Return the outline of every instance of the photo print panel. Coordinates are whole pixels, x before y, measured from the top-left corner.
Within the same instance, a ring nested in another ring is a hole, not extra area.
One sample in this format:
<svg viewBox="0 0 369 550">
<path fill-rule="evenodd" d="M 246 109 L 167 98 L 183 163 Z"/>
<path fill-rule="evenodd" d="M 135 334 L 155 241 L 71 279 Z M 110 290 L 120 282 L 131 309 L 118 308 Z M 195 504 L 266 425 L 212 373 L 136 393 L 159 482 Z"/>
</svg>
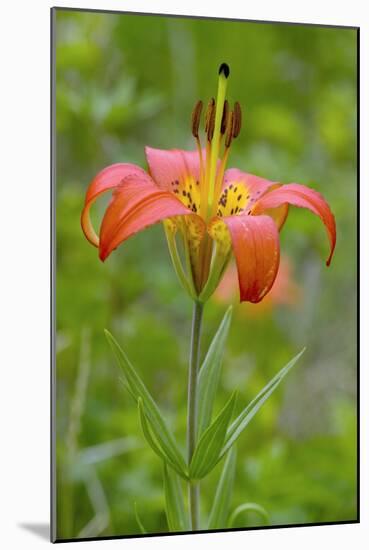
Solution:
<svg viewBox="0 0 369 550">
<path fill-rule="evenodd" d="M 357 209 L 358 197 L 357 134 L 358 28 L 54 8 L 52 12 L 52 275 L 53 279 L 52 416 L 52 541 L 68 541 L 358 522 L 357 465 Z"/>
</svg>

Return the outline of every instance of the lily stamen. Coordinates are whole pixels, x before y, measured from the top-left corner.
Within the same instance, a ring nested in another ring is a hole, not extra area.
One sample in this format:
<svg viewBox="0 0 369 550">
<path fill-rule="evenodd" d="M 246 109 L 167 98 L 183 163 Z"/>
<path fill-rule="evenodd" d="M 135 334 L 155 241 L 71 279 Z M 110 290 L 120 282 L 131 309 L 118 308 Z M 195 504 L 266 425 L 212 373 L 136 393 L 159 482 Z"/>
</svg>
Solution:
<svg viewBox="0 0 369 550">
<path fill-rule="evenodd" d="M 225 152 L 227 152 L 230 148 L 233 138 L 233 133 L 235 121 L 234 123 L 235 116 L 234 115 L 234 111 L 231 111 L 230 114 L 228 123 L 226 131 L 225 146 Z"/>
<path fill-rule="evenodd" d="M 215 110 L 215 99 L 212 97 L 208 104 L 207 109 L 205 115 L 205 123 L 206 145 L 206 157 L 205 168 L 203 176 L 203 184 L 201 188 L 200 210 L 202 218 L 206 217 L 207 199 L 209 183 L 210 160 L 211 152 L 211 142 L 214 130 Z"/>
<path fill-rule="evenodd" d="M 239 102 L 235 102 L 233 113 L 234 111 L 233 124 L 233 138 L 237 138 L 240 132 L 242 123 L 242 113 L 241 108 Z"/>
<path fill-rule="evenodd" d="M 221 124 L 221 134 L 222 136 L 225 132 L 227 128 L 228 121 L 229 115 L 229 107 L 228 102 L 226 99 L 224 102 L 222 119 Z"/>
<path fill-rule="evenodd" d="M 201 119 L 201 115 L 203 106 L 203 103 L 200 99 L 196 104 L 193 110 L 192 115 L 192 134 L 196 141 L 199 157 L 200 179 L 201 188 L 205 187 L 204 186 L 205 170 L 203 159 L 201 143 L 199 135 L 199 127 Z"/>
<path fill-rule="evenodd" d="M 221 191 L 222 182 L 224 177 L 225 169 L 229 158 L 230 146 L 232 142 L 233 137 L 234 121 L 235 116 L 233 111 L 229 111 L 228 116 L 227 125 L 225 131 L 225 147 L 216 178 L 215 191 L 214 195 L 215 199 L 212 206 L 212 216 L 216 212 L 219 198 Z"/>
<path fill-rule="evenodd" d="M 208 130 L 209 132 L 209 123 L 213 116 L 213 113 L 215 113 L 215 99 L 213 98 L 209 101 L 205 115 L 205 132 L 208 136 L 208 140 L 211 141 L 211 139 L 209 139 Z"/>
<path fill-rule="evenodd" d="M 196 104 L 193 110 L 192 115 L 192 133 L 194 137 L 198 140 L 199 138 L 199 127 L 201 118 L 202 106 L 203 108 L 203 103 L 200 99 Z"/>
</svg>

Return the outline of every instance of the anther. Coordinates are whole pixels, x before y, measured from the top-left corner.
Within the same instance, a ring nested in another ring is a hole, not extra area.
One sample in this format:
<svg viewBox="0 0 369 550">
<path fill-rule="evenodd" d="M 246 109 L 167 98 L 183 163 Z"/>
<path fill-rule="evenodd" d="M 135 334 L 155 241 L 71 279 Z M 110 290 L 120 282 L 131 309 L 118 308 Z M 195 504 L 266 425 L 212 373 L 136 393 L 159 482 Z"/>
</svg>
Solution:
<svg viewBox="0 0 369 550">
<path fill-rule="evenodd" d="M 226 100 L 225 99 L 224 104 L 222 117 L 221 126 L 221 134 L 223 135 L 225 132 L 227 127 L 227 123 L 229 110 L 228 101 Z"/>
<path fill-rule="evenodd" d="M 211 142 L 213 138 L 214 133 L 215 121 L 215 112 L 216 114 L 215 101 L 213 97 L 212 100 L 209 102 L 208 109 L 206 116 L 205 130 L 207 134 L 207 138 L 209 142 Z"/>
<path fill-rule="evenodd" d="M 233 138 L 237 138 L 239 134 L 241 129 L 242 119 L 242 115 L 241 108 L 239 102 L 234 103 L 233 130 Z"/>
<path fill-rule="evenodd" d="M 230 146 L 233 138 L 234 115 L 233 111 L 232 110 L 229 114 L 227 128 L 226 136 L 225 141 L 225 146 L 227 150 Z"/>
<path fill-rule="evenodd" d="M 209 101 L 205 115 L 205 133 L 208 133 L 209 127 L 210 119 L 215 117 L 215 99 L 213 98 Z"/>
<path fill-rule="evenodd" d="M 192 115 L 192 135 L 196 138 L 200 137 L 199 136 L 198 132 L 199 130 L 199 126 L 201 118 L 201 114 L 203 105 L 203 103 L 200 99 L 196 104 L 193 110 Z"/>
</svg>

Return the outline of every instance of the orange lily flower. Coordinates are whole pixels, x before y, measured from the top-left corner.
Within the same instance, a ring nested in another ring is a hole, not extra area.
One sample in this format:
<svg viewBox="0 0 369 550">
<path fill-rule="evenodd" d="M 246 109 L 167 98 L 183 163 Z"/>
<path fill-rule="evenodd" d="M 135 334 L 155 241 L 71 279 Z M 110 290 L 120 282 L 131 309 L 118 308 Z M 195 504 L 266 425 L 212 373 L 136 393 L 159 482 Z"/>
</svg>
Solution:
<svg viewBox="0 0 369 550">
<path fill-rule="evenodd" d="M 303 185 L 292 183 L 283 185 L 233 168 L 225 170 L 232 141 L 238 136 L 241 126 L 241 111 L 238 103 L 230 110 L 225 96 L 230 67 L 222 63 L 219 72 L 217 103 L 213 98 L 209 103 L 205 119 L 206 148 L 202 148 L 199 135 L 202 101 L 196 104 L 192 117 L 192 131 L 197 147 L 195 151 L 163 150 L 145 147 L 148 171 L 132 164 L 118 163 L 103 169 L 92 181 L 87 191 L 81 219 L 82 228 L 88 240 L 99 249 L 99 257 L 103 261 L 122 243 L 136 233 L 157 222 L 163 222 L 174 267 L 181 282 L 194 299 L 205 302 L 215 290 L 233 253 L 236 260 L 241 301 L 259 302 L 271 290 L 278 271 L 280 256 L 279 233 L 287 217 L 289 205 L 306 208 L 319 217 L 326 227 L 330 246 L 327 265 L 329 265 L 334 251 L 336 239 L 335 219 L 326 201 L 318 192 Z M 106 191 L 113 191 L 112 198 L 105 212 L 98 237 L 92 226 L 89 211 L 95 200 Z M 178 251 L 176 238 L 178 234 L 183 237 L 184 260 Z M 220 148 L 224 153 L 219 160 Z"/>
</svg>

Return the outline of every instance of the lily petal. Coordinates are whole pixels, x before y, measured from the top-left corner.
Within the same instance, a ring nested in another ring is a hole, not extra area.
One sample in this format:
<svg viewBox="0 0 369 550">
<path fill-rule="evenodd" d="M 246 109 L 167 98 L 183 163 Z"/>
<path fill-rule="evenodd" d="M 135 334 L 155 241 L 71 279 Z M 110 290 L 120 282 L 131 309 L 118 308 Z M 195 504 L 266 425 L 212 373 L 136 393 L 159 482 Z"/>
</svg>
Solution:
<svg viewBox="0 0 369 550">
<path fill-rule="evenodd" d="M 281 184 L 252 174 L 246 173 L 234 168 L 226 170 L 223 182 L 222 193 L 219 200 L 218 211 L 222 216 L 237 214 L 242 211 L 249 215 L 253 207 L 260 197 L 274 189 L 279 188 Z M 288 204 L 284 204 L 279 207 L 271 210 L 266 213 L 272 217 L 276 223 L 280 231 L 285 222 L 288 214 Z"/>
<path fill-rule="evenodd" d="M 126 177 L 136 175 L 147 179 L 147 173 L 141 168 L 133 164 L 121 163 L 117 163 L 107 167 L 98 173 L 92 181 L 88 188 L 85 199 L 85 203 L 81 217 L 81 224 L 83 232 L 90 243 L 97 247 L 99 246 L 99 239 L 92 225 L 90 217 L 90 208 L 99 195 L 116 188 Z"/>
<path fill-rule="evenodd" d="M 158 222 L 171 217 L 183 215 L 195 215 L 171 192 L 160 190 L 146 173 L 146 179 L 139 176 L 132 176 L 125 178 L 123 184 L 118 187 L 113 194 L 112 200 L 106 211 L 101 225 L 100 234 L 99 256 L 103 262 L 117 246 L 134 234 Z"/>
<path fill-rule="evenodd" d="M 231 168 L 225 171 L 222 189 L 224 189 L 233 183 L 234 184 L 237 182 L 242 182 L 245 186 L 248 191 L 250 198 L 251 202 L 254 202 L 262 195 L 273 186 L 278 185 L 278 183 L 255 175 L 244 172 L 236 168 Z"/>
<path fill-rule="evenodd" d="M 286 203 L 292 205 L 309 209 L 321 219 L 326 228 L 330 245 L 330 252 L 326 264 L 329 266 L 335 248 L 336 240 L 336 228 L 335 219 L 327 203 L 320 193 L 303 185 L 292 183 L 280 186 L 278 189 L 273 190 L 261 197 L 253 207 L 252 214 L 266 213 L 266 210 L 278 207 Z"/>
<path fill-rule="evenodd" d="M 150 173 L 153 178 L 159 187 L 163 189 L 168 190 L 175 188 L 175 182 L 178 181 L 180 182 L 190 176 L 198 183 L 200 176 L 200 162 L 198 150 L 192 151 L 188 151 L 176 149 L 168 150 L 164 150 L 153 148 L 146 146 L 145 151 Z M 205 149 L 203 153 L 205 161 Z"/>
<path fill-rule="evenodd" d="M 220 238 L 225 239 L 218 224 L 225 224 L 228 228 L 237 265 L 240 293 L 240 301 L 248 301 L 256 303 L 262 300 L 272 287 L 278 271 L 280 254 L 278 227 L 270 216 L 253 216 L 239 215 L 213 219 L 212 224 L 216 224 L 219 228 L 213 227 L 213 234 L 219 232 Z"/>
</svg>

